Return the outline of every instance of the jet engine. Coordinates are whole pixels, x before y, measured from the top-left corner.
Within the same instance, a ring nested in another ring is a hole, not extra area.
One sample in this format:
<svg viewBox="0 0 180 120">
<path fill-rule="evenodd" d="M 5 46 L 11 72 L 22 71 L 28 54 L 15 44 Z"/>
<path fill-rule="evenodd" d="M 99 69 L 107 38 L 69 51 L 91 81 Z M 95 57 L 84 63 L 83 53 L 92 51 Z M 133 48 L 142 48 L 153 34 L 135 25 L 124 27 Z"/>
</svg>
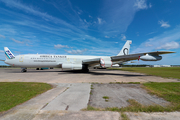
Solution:
<svg viewBox="0 0 180 120">
<path fill-rule="evenodd" d="M 62 64 L 62 69 L 73 70 L 82 70 L 82 64 Z"/>
<path fill-rule="evenodd" d="M 112 63 L 111 58 L 104 58 L 102 59 L 101 57 L 100 61 L 100 65 L 103 69 L 104 68 L 112 67 Z"/>
<path fill-rule="evenodd" d="M 141 60 L 146 61 L 157 61 L 162 59 L 162 56 L 152 55 L 147 54 L 145 55 L 140 57 Z"/>
</svg>

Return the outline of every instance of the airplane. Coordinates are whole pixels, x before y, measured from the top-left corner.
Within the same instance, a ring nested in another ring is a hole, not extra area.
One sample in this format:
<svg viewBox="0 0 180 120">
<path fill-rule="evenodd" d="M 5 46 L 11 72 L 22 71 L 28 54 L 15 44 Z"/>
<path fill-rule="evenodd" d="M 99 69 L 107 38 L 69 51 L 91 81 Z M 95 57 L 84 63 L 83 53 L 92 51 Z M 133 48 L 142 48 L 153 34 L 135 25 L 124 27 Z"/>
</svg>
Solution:
<svg viewBox="0 0 180 120">
<path fill-rule="evenodd" d="M 11 66 L 21 67 L 21 72 L 27 72 L 27 68 L 29 67 L 33 67 L 37 68 L 37 71 L 40 68 L 52 68 L 54 67 L 61 68 L 64 70 L 81 70 L 85 72 L 89 72 L 89 67 L 96 67 L 105 68 L 112 67 L 112 65 L 119 64 L 132 60 L 136 60 L 151 61 L 158 61 L 162 59 L 162 56 L 158 56 L 161 54 L 165 54 L 174 53 L 176 52 L 167 51 L 163 51 L 149 52 L 133 54 L 129 54 L 130 46 L 130 45 L 132 42 L 131 40 L 127 40 L 123 47 L 117 56 L 94 56 L 74 55 L 62 55 L 42 54 L 27 54 L 14 56 L 12 52 L 7 48 L 9 47 L 4 47 L 5 57 L 6 55 L 6 60 L 0 60 L 3 61 Z"/>
</svg>

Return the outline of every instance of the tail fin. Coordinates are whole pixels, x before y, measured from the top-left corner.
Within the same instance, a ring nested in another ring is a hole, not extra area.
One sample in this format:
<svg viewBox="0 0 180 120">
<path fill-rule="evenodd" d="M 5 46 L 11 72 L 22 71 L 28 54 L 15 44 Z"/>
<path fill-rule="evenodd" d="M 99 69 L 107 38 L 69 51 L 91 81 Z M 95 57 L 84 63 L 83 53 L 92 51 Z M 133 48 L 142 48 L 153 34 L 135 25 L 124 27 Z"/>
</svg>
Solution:
<svg viewBox="0 0 180 120">
<path fill-rule="evenodd" d="M 7 48 L 9 47 L 4 47 L 5 55 L 7 59 L 11 59 L 15 57 L 14 56 L 12 52 Z"/>
<path fill-rule="evenodd" d="M 124 55 L 128 55 L 130 50 L 130 44 L 133 42 L 131 40 L 127 40 L 125 44 L 117 56 Z"/>
</svg>

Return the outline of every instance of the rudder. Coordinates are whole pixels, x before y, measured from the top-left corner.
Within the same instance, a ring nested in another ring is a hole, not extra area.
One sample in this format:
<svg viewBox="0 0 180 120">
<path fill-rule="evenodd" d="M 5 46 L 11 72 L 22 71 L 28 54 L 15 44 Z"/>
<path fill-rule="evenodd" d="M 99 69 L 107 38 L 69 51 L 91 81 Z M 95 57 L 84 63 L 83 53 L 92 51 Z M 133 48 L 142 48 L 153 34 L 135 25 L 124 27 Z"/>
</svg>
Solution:
<svg viewBox="0 0 180 120">
<path fill-rule="evenodd" d="M 130 44 L 133 42 L 131 40 L 127 40 L 123 47 L 117 56 L 124 55 L 128 55 L 130 50 Z"/>
<path fill-rule="evenodd" d="M 14 56 L 12 52 L 7 48 L 9 47 L 4 47 L 4 49 L 5 55 L 7 59 L 11 59 L 15 57 Z"/>
</svg>

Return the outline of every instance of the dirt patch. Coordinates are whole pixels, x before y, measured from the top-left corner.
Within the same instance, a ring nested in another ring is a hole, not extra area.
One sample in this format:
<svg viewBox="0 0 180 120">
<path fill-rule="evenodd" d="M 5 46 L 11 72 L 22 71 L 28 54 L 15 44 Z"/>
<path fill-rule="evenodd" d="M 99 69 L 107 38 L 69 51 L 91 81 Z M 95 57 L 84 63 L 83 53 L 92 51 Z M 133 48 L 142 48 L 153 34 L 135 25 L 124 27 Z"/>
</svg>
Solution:
<svg viewBox="0 0 180 120">
<path fill-rule="evenodd" d="M 147 91 L 141 88 L 140 84 L 108 84 L 104 83 L 106 84 L 93 84 L 89 102 L 89 105 L 95 107 L 99 108 L 116 107 L 120 108 L 128 106 L 130 104 L 127 102 L 129 99 L 133 99 L 135 100 L 143 105 L 152 105 L 157 104 L 163 106 L 165 106 L 169 104 L 169 102 L 165 101 L 165 100 L 154 95 L 151 95 L 147 93 Z M 103 98 L 108 97 L 108 100 Z"/>
</svg>

